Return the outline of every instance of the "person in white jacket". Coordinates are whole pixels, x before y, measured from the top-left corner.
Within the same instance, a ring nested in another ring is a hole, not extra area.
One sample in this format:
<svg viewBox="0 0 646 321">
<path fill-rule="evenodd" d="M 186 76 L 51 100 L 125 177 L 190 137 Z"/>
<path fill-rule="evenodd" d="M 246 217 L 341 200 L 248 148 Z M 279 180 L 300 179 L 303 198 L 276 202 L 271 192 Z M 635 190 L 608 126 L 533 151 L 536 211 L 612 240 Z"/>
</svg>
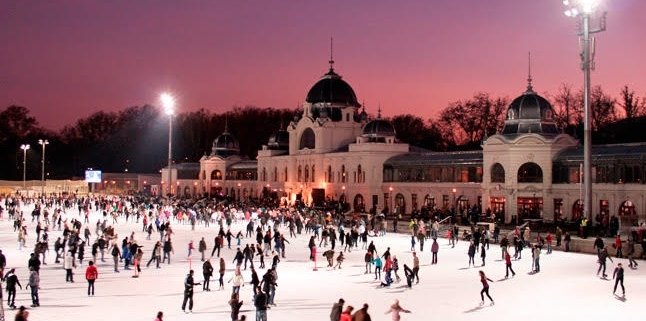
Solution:
<svg viewBox="0 0 646 321">
<path fill-rule="evenodd" d="M 75 260 L 73 255 L 71 251 L 68 251 L 65 255 L 63 266 L 66 271 L 66 282 L 69 282 L 74 283 L 72 269 L 76 267 L 75 264 Z"/>
<path fill-rule="evenodd" d="M 245 285 L 244 284 L 244 279 L 238 266 L 236 269 L 233 276 L 229 279 L 228 283 L 233 283 L 233 287 L 232 292 L 235 293 L 239 293 L 240 287 Z"/>
</svg>

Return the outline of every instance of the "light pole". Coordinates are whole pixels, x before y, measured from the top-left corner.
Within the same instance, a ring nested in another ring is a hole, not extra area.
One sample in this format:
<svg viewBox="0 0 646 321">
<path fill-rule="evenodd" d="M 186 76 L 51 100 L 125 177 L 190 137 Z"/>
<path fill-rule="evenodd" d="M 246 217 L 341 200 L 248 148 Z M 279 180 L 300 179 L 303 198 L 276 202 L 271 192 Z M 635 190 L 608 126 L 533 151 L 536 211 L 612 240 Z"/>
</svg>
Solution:
<svg viewBox="0 0 646 321">
<path fill-rule="evenodd" d="M 23 150 L 23 190 L 26 190 L 26 156 L 27 150 L 31 149 L 29 144 L 22 144 L 19 148 Z"/>
<path fill-rule="evenodd" d="M 581 58 L 581 68 L 584 74 L 584 158 L 583 162 L 584 168 L 583 172 L 584 182 L 584 217 L 591 220 L 592 206 L 592 182 L 591 147 L 592 143 L 591 138 L 591 127 L 590 84 L 590 74 L 594 67 L 594 38 L 590 38 L 590 34 L 601 32 L 606 29 L 606 12 L 599 9 L 599 0 L 564 0 L 563 3 L 567 8 L 564 15 L 579 19 L 579 30 L 578 34 L 582 42 L 582 46 L 580 54 Z"/>
<path fill-rule="evenodd" d="M 169 199 L 171 194 L 172 188 L 172 174 L 171 170 L 172 162 L 171 164 L 172 146 L 172 121 L 174 113 L 174 109 L 175 101 L 173 97 L 169 94 L 165 93 L 161 95 L 161 101 L 166 113 L 169 117 L 168 155 L 168 183 L 167 181 Z"/>
<path fill-rule="evenodd" d="M 41 197 L 45 196 L 44 195 L 45 185 L 45 154 L 46 144 L 47 146 L 49 144 L 48 140 L 39 139 L 38 142 L 42 147 L 41 169 Z"/>
</svg>

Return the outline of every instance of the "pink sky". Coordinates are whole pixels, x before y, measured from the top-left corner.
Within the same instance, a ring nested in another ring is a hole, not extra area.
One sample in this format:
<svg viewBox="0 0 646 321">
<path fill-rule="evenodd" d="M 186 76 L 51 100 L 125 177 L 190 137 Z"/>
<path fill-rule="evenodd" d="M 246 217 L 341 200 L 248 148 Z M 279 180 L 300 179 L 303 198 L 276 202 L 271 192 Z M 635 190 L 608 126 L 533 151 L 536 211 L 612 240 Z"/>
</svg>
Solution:
<svg viewBox="0 0 646 321">
<path fill-rule="evenodd" d="M 260 107 L 294 108 L 303 102 L 309 89 L 328 68 L 330 36 L 334 38 L 335 69 L 354 89 L 360 102 L 374 115 L 380 105 L 385 116 L 411 113 L 427 119 L 434 117 L 451 102 L 469 98 L 478 91 L 514 98 L 525 90 L 527 75 L 527 53 L 531 51 L 534 89 L 543 94 L 555 93 L 562 82 L 582 88 L 583 77 L 579 64 L 576 19 L 566 18 L 561 0 L 342 1 L 251 0 L 247 1 L 145 0 L 86 1 L 82 0 L 40 1 L 4 0 L 0 17 L 0 110 L 14 104 L 27 107 L 43 126 L 55 130 L 100 110 L 121 110 L 134 105 L 157 104 L 160 92 L 170 91 L 177 95 L 179 112 L 204 108 L 220 114 L 236 106 L 254 105 Z M 640 96 L 646 96 L 646 65 L 642 58 L 646 48 L 646 0 L 606 0 L 608 30 L 597 35 L 596 67 L 591 82 L 615 96 L 626 83 Z"/>
</svg>

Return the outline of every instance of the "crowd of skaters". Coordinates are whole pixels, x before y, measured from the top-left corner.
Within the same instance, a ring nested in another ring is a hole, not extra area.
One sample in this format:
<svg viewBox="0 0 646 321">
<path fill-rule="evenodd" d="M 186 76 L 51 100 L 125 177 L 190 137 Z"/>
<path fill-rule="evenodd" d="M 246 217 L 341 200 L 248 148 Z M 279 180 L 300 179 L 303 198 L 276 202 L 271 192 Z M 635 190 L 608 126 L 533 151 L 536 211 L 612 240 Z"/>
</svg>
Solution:
<svg viewBox="0 0 646 321">
<path fill-rule="evenodd" d="M 33 205 L 32 220 L 36 225 L 34 250 L 29 261 L 29 285 L 32 289 L 32 307 L 38 307 L 38 272 L 41 264 L 46 264 L 46 251 L 38 251 L 40 245 L 48 246 L 49 234 L 57 230 L 63 232 L 54 245 L 57 264 L 61 256 L 67 282 L 74 282 L 72 270 L 83 263 L 85 246 L 93 240 L 91 247 L 92 260 L 88 262 L 86 277 L 88 284 L 88 296 L 94 295 L 94 281 L 99 277 L 94 262 L 105 262 L 105 252 L 113 256 L 114 272 L 119 274 L 121 262 L 125 270 L 134 269 L 134 278 L 141 272 L 142 247 L 138 245 L 134 232 L 122 240 L 119 247 L 117 230 L 108 222 L 117 223 L 120 219 L 141 221 L 143 230 L 149 239 L 155 230 L 161 239 L 155 243 L 148 266 L 154 261 L 159 269 L 163 263 L 169 264 L 175 252 L 172 242 L 173 230 L 171 224 L 209 225 L 218 222 L 219 229 L 213 243 L 211 254 L 208 258 L 206 240 L 202 237 L 198 246 L 203 266 L 204 283 L 194 282 L 192 270 L 186 277 L 182 310 L 191 313 L 193 285 L 203 284 L 203 291 L 210 291 L 210 279 L 215 271 L 210 261 L 215 255 L 219 262 L 219 290 L 224 289 L 223 279 L 227 262 L 219 255 L 222 249 L 232 250 L 232 241 L 236 249 L 232 262 L 236 267 L 229 281 L 233 285 L 230 303 L 232 320 L 237 321 L 240 308 L 239 291 L 245 283 L 240 271 L 250 265 L 252 273 L 251 282 L 256 312 L 262 320 L 266 320 L 267 310 L 274 304 L 277 276 L 277 267 L 281 257 L 285 258 L 287 239 L 278 227 L 289 229 L 290 237 L 296 237 L 304 228 L 306 234 L 310 234 L 310 259 L 316 262 L 316 247 L 327 248 L 322 253 L 328 262 L 328 267 L 341 268 L 345 253 L 361 248 L 365 250 L 366 274 L 371 273 L 371 266 L 375 266 L 375 279 L 380 281 L 380 286 L 385 287 L 399 280 L 399 263 L 396 256 L 390 254 L 390 247 L 379 256 L 373 241 L 368 244 L 369 237 L 383 236 L 383 225 L 360 220 L 348 226 L 337 221 L 328 214 L 313 216 L 307 220 L 297 212 L 282 212 L 278 215 L 255 216 L 252 220 L 248 211 L 207 209 L 199 215 L 194 211 L 155 204 L 143 205 L 117 198 L 48 199 L 44 200 L 24 198 L 17 199 L 5 198 L 4 204 L 10 219 L 14 220 L 14 230 L 17 234 L 19 248 L 25 248 L 28 232 L 25 222 L 29 220 L 20 208 Z M 530 231 L 528 227 L 522 232 L 518 229 L 502 237 L 500 243 L 507 272 L 514 276 L 509 249 L 514 246 L 514 260 L 521 260 L 523 247 L 531 247 L 532 272 L 540 273 L 540 255 L 543 246 L 547 246 L 547 254 L 551 253 L 553 238 L 549 232 L 544 239 L 538 232 L 535 242 L 531 242 Z M 411 251 L 419 242 L 419 252 L 423 251 L 424 241 L 431 239 L 432 264 L 437 264 L 439 223 L 433 220 L 427 227 L 422 221 L 411 220 Z M 475 267 L 474 254 L 479 251 L 483 267 L 491 238 L 498 239 L 497 233 L 473 228 L 470 232 L 466 230 L 462 237 L 470 242 L 468 252 L 469 264 Z M 404 263 L 405 277 L 409 288 L 415 279 L 419 283 L 419 257 L 412 251 L 412 269 Z M 15 284 L 22 288 L 13 269 L 3 276 L 9 294 L 11 284 L 14 288 L 10 306 L 15 308 Z M 624 241 L 614 242 L 618 257 L 625 241 L 630 267 L 638 267 L 633 259 L 634 247 L 630 248 L 631 239 Z M 609 258 L 607 248 L 595 241 L 595 247 L 599 249 L 599 267 L 605 277 L 605 259 Z M 264 268 L 264 257 L 271 255 L 271 266 L 260 280 L 254 268 L 254 257 L 260 264 L 259 268 Z M 101 212 L 103 217 L 96 222 L 94 236 L 90 230 L 89 214 L 91 210 Z M 460 233 L 454 225 L 446 235 L 454 247 Z M 239 230 L 234 234 L 229 227 L 237 221 L 246 223 L 246 235 Z M 619 263 L 613 275 L 623 289 L 623 269 Z M 255 235 L 257 244 L 246 244 L 242 250 L 241 239 Z M 483 293 L 489 296 L 487 279 L 482 272 Z M 195 248 L 192 241 L 187 246 L 187 258 L 191 258 Z M 561 246 L 561 231 L 557 229 L 557 246 Z M 565 250 L 568 251 L 569 234 L 565 233 Z M 337 239 L 343 249 L 334 254 Z M 2 272 L 7 261 L 2 254 Z M 382 269 L 385 277 L 381 281 Z M 338 263 L 333 266 L 334 257 Z"/>
</svg>

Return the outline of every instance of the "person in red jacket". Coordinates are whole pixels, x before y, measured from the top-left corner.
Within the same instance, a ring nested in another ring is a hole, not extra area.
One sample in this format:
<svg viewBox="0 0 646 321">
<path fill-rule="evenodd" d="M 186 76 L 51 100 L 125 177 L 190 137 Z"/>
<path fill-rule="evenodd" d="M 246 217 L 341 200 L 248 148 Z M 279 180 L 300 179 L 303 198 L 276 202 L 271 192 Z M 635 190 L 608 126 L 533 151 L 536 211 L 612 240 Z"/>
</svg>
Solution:
<svg viewBox="0 0 646 321">
<path fill-rule="evenodd" d="M 547 254 L 551 254 L 552 252 L 552 244 L 553 238 L 551 234 L 551 233 L 548 232 L 545 238 L 545 240 L 547 244 Z"/>
<path fill-rule="evenodd" d="M 345 310 L 341 313 L 339 321 L 352 321 L 352 316 L 353 306 L 349 306 L 351 305 L 347 306 Z"/>
<path fill-rule="evenodd" d="M 88 296 L 92 295 L 93 297 L 94 295 L 94 285 L 95 281 L 98 277 L 98 271 L 93 261 L 89 261 L 89 264 L 86 270 L 85 277 L 86 275 L 86 279 L 88 282 Z"/>
</svg>

